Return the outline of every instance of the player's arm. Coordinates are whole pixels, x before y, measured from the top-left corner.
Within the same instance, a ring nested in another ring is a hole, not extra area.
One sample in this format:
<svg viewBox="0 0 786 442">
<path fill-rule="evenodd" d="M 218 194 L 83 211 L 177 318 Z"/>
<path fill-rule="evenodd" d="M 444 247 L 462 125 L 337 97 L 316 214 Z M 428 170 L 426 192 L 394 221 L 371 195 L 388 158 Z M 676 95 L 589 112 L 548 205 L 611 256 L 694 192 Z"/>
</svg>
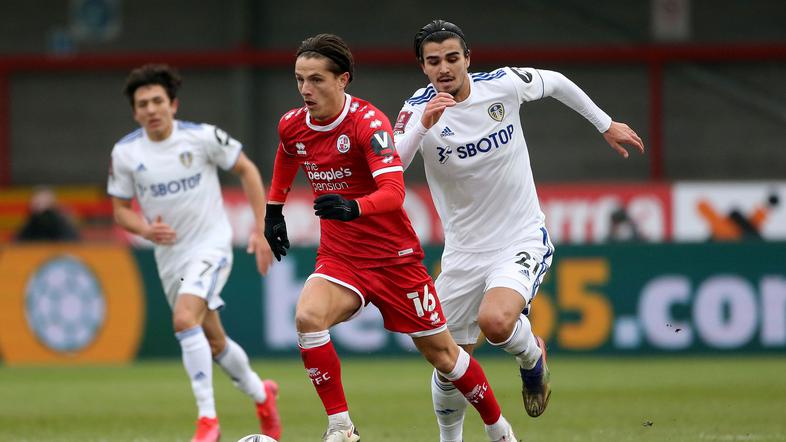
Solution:
<svg viewBox="0 0 786 442">
<path fill-rule="evenodd" d="M 440 92 L 426 104 L 422 110 L 405 103 L 397 118 L 393 131 L 397 150 L 405 169 L 410 165 L 416 152 L 420 149 L 423 138 L 430 128 L 434 126 L 447 108 L 457 104 L 449 93 Z"/>
<path fill-rule="evenodd" d="M 603 135 L 609 145 L 626 159 L 629 155 L 624 145 L 629 145 L 644 153 L 643 141 L 627 124 L 616 122 L 595 104 L 587 94 L 573 82 L 560 73 L 547 70 L 536 70 L 543 82 L 543 96 L 550 96 L 558 100 L 580 114 L 596 127 Z"/>
<path fill-rule="evenodd" d="M 239 177 L 244 192 L 254 214 L 255 223 L 255 227 L 248 240 L 247 253 L 254 253 L 256 258 L 257 268 L 260 273 L 265 275 L 272 261 L 272 252 L 267 242 L 262 239 L 264 234 L 264 227 L 265 207 L 266 201 L 264 187 L 258 168 L 251 162 L 245 154 L 241 152 L 234 166 L 231 171 Z"/>
<path fill-rule="evenodd" d="M 393 140 L 391 125 L 383 113 L 379 112 L 378 124 L 358 128 L 357 139 L 363 147 L 370 170 L 377 186 L 376 190 L 370 194 L 354 200 L 345 198 L 337 194 L 322 195 L 315 200 L 314 208 L 317 216 L 323 219 L 333 219 L 343 221 L 350 221 L 360 216 L 368 216 L 392 211 L 400 209 L 403 204 L 405 192 L 403 177 L 403 167 Z"/>
<path fill-rule="evenodd" d="M 403 168 L 399 165 L 397 170 L 384 173 L 374 177 L 378 189 L 368 195 L 354 200 L 345 198 L 337 194 L 330 194 L 322 195 L 315 199 L 314 204 L 315 214 L 323 219 L 333 219 L 343 221 L 350 221 L 362 216 L 367 216 L 394 211 L 402 207 L 405 195 L 405 190 L 403 176 Z"/>
<path fill-rule="evenodd" d="M 133 210 L 131 200 L 124 199 L 112 196 L 112 200 L 114 220 L 124 229 L 129 232 L 140 236 L 156 244 L 165 245 L 172 245 L 176 240 L 176 233 L 168 224 L 164 223 L 161 216 L 158 216 L 151 224 L 140 214 Z"/>
<path fill-rule="evenodd" d="M 287 254 L 287 250 L 290 246 L 288 239 L 285 220 L 283 214 L 283 207 L 298 169 L 298 164 L 294 157 L 288 153 L 282 140 L 279 144 L 274 164 L 273 176 L 264 218 L 265 222 L 264 233 L 274 255 L 278 261 Z"/>
</svg>

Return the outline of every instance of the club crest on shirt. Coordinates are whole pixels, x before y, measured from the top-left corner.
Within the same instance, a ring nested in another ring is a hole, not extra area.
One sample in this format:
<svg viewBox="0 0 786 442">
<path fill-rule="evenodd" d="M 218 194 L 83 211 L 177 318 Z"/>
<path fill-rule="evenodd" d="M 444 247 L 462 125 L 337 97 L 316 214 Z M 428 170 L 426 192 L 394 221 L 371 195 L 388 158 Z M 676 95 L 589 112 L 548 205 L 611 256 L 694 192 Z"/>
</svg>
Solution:
<svg viewBox="0 0 786 442">
<path fill-rule="evenodd" d="M 504 105 L 500 102 L 498 102 L 491 105 L 488 109 L 488 113 L 492 119 L 496 121 L 501 122 L 505 115 Z"/>
<path fill-rule="evenodd" d="M 348 152 L 350 148 L 350 141 L 349 137 L 345 134 L 343 134 L 339 136 L 337 140 L 336 145 L 338 152 L 343 154 Z"/>
<path fill-rule="evenodd" d="M 180 161 L 186 168 L 190 167 L 193 161 L 193 155 L 190 151 L 180 152 L 179 157 Z"/>
</svg>

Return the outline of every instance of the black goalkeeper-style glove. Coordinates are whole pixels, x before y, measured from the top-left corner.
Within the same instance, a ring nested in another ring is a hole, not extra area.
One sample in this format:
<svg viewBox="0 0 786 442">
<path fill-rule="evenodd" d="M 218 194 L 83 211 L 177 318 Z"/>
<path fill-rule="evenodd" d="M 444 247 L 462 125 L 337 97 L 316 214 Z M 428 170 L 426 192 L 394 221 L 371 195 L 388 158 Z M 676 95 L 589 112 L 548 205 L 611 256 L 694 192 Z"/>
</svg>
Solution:
<svg viewBox="0 0 786 442">
<path fill-rule="evenodd" d="M 313 207 L 317 216 L 323 219 L 331 219 L 345 221 L 352 221 L 360 216 L 359 206 L 356 200 L 349 200 L 337 194 L 326 194 L 316 198 Z"/>
<path fill-rule="evenodd" d="M 282 212 L 283 208 L 283 204 L 267 204 L 266 209 L 264 235 L 271 248 L 276 260 L 281 261 L 281 256 L 285 256 L 290 245 L 288 240 L 285 220 Z"/>
</svg>

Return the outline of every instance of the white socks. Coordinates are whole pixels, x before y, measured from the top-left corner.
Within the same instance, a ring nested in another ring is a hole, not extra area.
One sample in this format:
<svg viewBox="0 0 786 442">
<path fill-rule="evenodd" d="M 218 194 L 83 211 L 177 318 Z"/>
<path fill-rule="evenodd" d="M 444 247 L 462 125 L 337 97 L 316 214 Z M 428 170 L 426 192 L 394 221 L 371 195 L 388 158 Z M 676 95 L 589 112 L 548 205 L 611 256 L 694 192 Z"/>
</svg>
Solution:
<svg viewBox="0 0 786 442">
<path fill-rule="evenodd" d="M 495 423 L 491 425 L 485 425 L 485 431 L 490 441 L 501 441 L 509 432 L 510 425 L 504 417 L 505 416 L 500 416 L 499 420 Z"/>
<path fill-rule="evenodd" d="M 212 381 L 212 358 L 210 346 L 201 326 L 197 326 L 175 334 L 181 346 L 183 363 L 190 380 L 199 412 L 199 417 L 216 418 L 216 413 Z"/>
<path fill-rule="evenodd" d="M 521 368 L 530 369 L 534 367 L 540 357 L 542 352 L 537 344 L 537 340 L 532 332 L 529 320 L 525 315 L 521 314 L 510 337 L 506 340 L 500 343 L 495 343 L 488 340 L 491 345 L 499 347 L 516 358 Z"/>
<path fill-rule="evenodd" d="M 435 369 L 431 381 L 432 400 L 440 431 L 440 442 L 462 442 L 462 437 L 463 425 L 465 413 L 468 403 L 462 393 L 450 382 L 442 382 L 438 377 Z"/>
<path fill-rule="evenodd" d="M 257 403 L 264 403 L 267 398 L 264 386 L 258 375 L 251 369 L 248 357 L 242 347 L 228 337 L 226 337 L 226 348 L 214 359 L 218 364 L 231 379 L 236 387 L 250 397 Z"/>
<path fill-rule="evenodd" d="M 328 416 L 328 428 L 333 429 L 347 429 L 352 426 L 352 422 L 349 415 L 349 411 L 345 411 L 334 414 Z"/>
</svg>

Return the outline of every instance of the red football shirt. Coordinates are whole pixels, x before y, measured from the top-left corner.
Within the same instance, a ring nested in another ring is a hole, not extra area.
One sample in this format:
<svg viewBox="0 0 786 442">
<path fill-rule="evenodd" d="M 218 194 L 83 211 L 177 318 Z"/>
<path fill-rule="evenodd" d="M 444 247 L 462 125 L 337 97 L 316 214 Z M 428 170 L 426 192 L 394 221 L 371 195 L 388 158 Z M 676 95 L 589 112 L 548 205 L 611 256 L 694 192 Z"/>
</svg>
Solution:
<svg viewBox="0 0 786 442">
<path fill-rule="evenodd" d="M 348 199 L 357 199 L 375 192 L 378 188 L 375 177 L 390 173 L 403 175 L 403 167 L 394 145 L 390 122 L 384 114 L 367 101 L 345 94 L 345 102 L 339 117 L 324 125 L 319 125 L 311 119 L 305 107 L 290 110 L 281 118 L 278 129 L 280 139 L 269 200 L 283 202 L 299 166 L 305 172 L 315 197 L 326 194 L 339 194 Z M 337 256 L 349 260 L 360 269 L 422 261 L 423 252 L 409 219 L 402 207 L 383 213 L 364 215 L 361 207 L 361 217 L 348 222 L 321 219 L 321 237 L 318 254 Z"/>
</svg>

